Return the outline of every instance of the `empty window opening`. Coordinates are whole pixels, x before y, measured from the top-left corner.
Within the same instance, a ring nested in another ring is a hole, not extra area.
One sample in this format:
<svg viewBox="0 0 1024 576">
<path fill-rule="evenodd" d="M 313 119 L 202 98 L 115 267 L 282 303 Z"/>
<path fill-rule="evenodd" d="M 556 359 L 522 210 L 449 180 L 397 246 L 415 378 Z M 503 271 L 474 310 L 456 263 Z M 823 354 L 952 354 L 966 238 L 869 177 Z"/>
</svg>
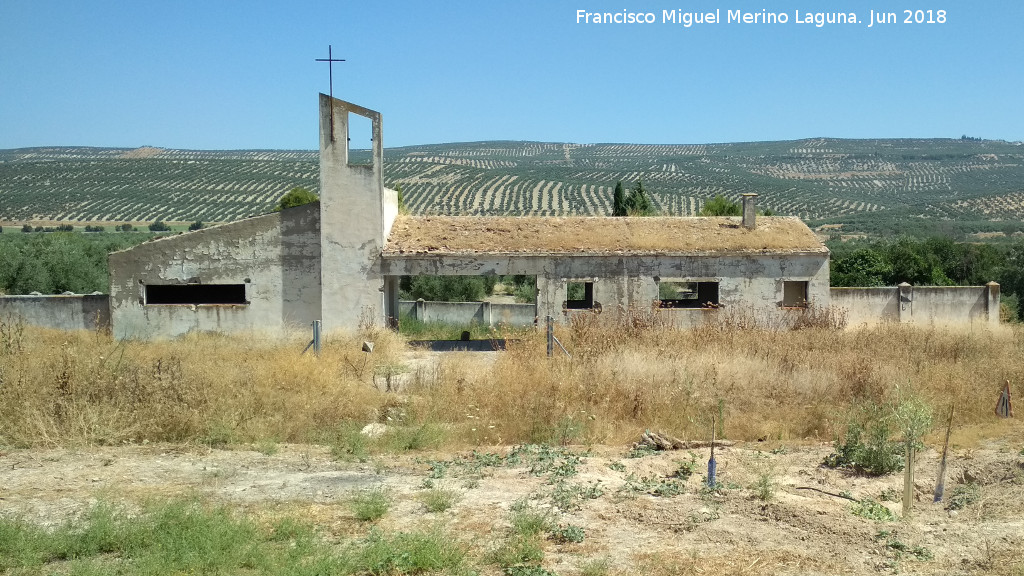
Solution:
<svg viewBox="0 0 1024 576">
<path fill-rule="evenodd" d="M 399 277 L 397 311 L 399 332 L 416 337 L 445 340 L 460 339 L 461 333 L 468 330 L 473 340 L 491 338 L 490 326 L 532 326 L 536 316 L 537 282 L 536 276 L 462 275 L 435 276 L 429 275 Z"/>
<path fill-rule="evenodd" d="M 719 306 L 719 283 L 711 281 L 663 280 L 659 282 L 659 290 L 660 308 L 713 308 Z"/>
<path fill-rule="evenodd" d="M 594 286 L 594 282 L 578 281 L 567 281 L 566 286 L 567 297 L 565 303 L 565 309 L 590 309 L 594 308 L 594 295 L 593 297 Z"/>
<path fill-rule="evenodd" d="M 348 113 L 348 165 L 372 165 L 372 151 L 373 147 L 372 136 L 373 132 L 371 119 L 354 113 Z"/>
<path fill-rule="evenodd" d="M 145 301 L 147 305 L 228 305 L 247 304 L 245 284 L 192 284 L 170 285 L 147 285 L 145 287 Z"/>
<path fill-rule="evenodd" d="M 783 281 L 783 307 L 806 307 L 808 303 L 808 281 Z"/>
</svg>

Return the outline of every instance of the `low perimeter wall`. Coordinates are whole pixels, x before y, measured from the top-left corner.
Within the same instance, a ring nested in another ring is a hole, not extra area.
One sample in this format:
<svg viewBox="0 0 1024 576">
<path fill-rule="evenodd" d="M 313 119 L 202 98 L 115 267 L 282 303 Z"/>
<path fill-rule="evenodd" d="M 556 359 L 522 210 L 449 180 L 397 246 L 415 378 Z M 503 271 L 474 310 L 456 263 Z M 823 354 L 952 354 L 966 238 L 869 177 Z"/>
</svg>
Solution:
<svg viewBox="0 0 1024 576">
<path fill-rule="evenodd" d="M 849 327 L 884 322 L 896 322 L 931 325 L 975 323 L 998 325 L 1000 309 L 1000 286 L 993 282 L 983 286 L 959 287 L 915 287 L 905 284 L 894 287 L 864 288 L 832 288 L 830 292 L 831 307 L 845 311 Z M 108 329 L 110 325 L 109 297 L 105 294 L 83 295 L 34 295 L 0 296 L 0 320 L 20 319 L 28 325 L 65 330 L 89 330 Z M 534 325 L 537 312 L 535 304 L 503 304 L 484 302 L 438 302 L 420 301 L 399 301 L 399 314 L 428 322 L 444 322 L 452 324 L 467 324 L 473 322 L 490 326 L 502 324 L 522 326 Z M 686 310 L 687 318 L 708 315 L 708 311 Z"/>
<path fill-rule="evenodd" d="M 861 288 L 831 288 L 831 307 L 845 310 L 849 326 L 887 322 L 895 322 L 931 325 L 977 323 L 998 325 L 1000 310 L 1000 284 L 991 282 L 984 286 L 955 286 L 947 287 L 931 286 L 915 287 L 905 283 L 895 287 Z"/>
<path fill-rule="evenodd" d="M 528 326 L 534 324 L 537 312 L 535 304 L 504 304 L 485 302 L 441 302 L 417 300 L 419 301 L 399 301 L 399 315 L 418 319 L 423 322 L 442 322 L 452 324 L 468 324 L 472 322 L 489 326 L 504 324 L 518 326 Z"/>
<path fill-rule="evenodd" d="M 0 297 L 0 320 L 6 321 L 19 319 L 27 325 L 64 330 L 107 330 L 110 325 L 109 297 L 105 294 L 90 294 L 86 295 L 17 295 Z"/>
</svg>

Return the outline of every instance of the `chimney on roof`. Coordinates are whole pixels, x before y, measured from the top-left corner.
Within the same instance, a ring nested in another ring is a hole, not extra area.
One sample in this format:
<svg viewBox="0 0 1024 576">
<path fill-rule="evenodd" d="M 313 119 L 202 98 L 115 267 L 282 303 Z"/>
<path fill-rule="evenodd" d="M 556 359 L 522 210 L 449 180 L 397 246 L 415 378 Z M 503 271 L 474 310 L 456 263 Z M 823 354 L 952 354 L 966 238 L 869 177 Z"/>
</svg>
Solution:
<svg viewBox="0 0 1024 576">
<path fill-rule="evenodd" d="M 756 228 L 756 205 L 757 193 L 742 193 L 742 223 L 743 227 L 752 230 Z"/>
</svg>

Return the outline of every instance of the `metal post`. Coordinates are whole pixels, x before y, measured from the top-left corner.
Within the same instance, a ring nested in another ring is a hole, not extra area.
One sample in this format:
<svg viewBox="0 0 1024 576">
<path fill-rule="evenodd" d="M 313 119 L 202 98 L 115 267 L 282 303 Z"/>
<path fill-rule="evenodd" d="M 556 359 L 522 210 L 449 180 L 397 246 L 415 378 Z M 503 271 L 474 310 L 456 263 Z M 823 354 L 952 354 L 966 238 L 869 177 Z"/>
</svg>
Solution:
<svg viewBox="0 0 1024 576">
<path fill-rule="evenodd" d="M 708 463 L 707 485 L 709 489 L 714 489 L 716 485 L 716 474 L 717 464 L 714 455 L 715 440 L 716 438 L 715 418 L 713 416 L 712 421 L 712 438 L 710 450 L 710 457 Z"/>
<path fill-rule="evenodd" d="M 553 355 L 553 317 L 549 315 L 546 320 L 547 332 L 547 356 L 550 357 Z"/>
<path fill-rule="evenodd" d="M 321 336 L 322 324 L 321 320 L 316 320 L 312 322 L 313 334 L 313 344 L 314 354 L 319 357 L 321 350 Z"/>
</svg>

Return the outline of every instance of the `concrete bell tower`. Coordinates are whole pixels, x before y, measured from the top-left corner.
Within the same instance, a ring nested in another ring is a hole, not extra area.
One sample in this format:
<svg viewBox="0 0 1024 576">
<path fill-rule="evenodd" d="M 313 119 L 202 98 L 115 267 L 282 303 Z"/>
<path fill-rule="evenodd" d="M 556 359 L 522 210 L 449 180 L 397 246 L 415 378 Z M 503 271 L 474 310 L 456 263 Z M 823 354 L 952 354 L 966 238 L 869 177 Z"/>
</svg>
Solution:
<svg viewBox="0 0 1024 576">
<path fill-rule="evenodd" d="M 381 253 L 398 212 L 397 192 L 383 187 L 382 117 L 381 113 L 320 93 L 320 184 L 322 319 L 325 330 L 354 330 L 361 325 L 385 325 L 385 294 L 395 291 L 394 280 L 387 280 L 381 270 Z M 353 114 L 367 118 L 372 122 L 372 152 L 370 165 L 352 165 L 349 155 L 349 117 Z"/>
</svg>

